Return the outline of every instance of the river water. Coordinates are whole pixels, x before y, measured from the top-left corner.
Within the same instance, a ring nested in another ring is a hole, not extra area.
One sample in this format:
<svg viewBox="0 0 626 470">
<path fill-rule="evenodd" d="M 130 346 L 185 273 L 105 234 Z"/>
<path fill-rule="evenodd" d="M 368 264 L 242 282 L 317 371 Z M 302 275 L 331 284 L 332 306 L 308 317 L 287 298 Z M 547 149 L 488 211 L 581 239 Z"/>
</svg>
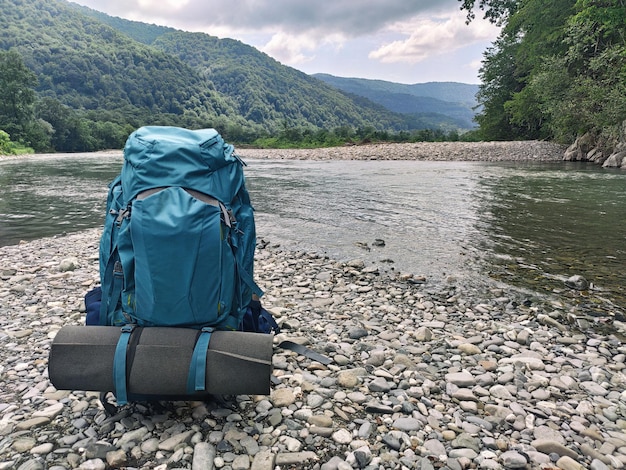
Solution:
<svg viewBox="0 0 626 470">
<path fill-rule="evenodd" d="M 626 309 L 626 172 L 573 163 L 481 163 L 473 162 L 248 160 L 246 170 L 247 184 L 256 212 L 258 238 L 296 250 L 315 251 L 343 261 L 359 257 L 388 271 L 407 272 L 426 277 L 428 285 L 457 282 L 478 287 L 498 283 L 530 295 L 582 296 L 591 314 L 621 313 Z M 121 154 L 73 154 L 0 158 L 0 246 L 51 235 L 101 226 L 108 183 L 121 170 Z M 564 280 L 578 273 L 593 283 L 592 293 L 573 293 L 564 287 Z"/>
</svg>

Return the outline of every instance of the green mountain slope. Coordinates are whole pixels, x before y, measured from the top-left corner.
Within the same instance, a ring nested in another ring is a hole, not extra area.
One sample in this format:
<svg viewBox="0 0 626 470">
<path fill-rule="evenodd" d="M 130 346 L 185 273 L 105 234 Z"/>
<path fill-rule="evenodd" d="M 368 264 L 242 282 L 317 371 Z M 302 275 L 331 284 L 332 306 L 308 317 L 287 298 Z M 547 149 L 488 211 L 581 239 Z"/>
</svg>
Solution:
<svg viewBox="0 0 626 470">
<path fill-rule="evenodd" d="M 193 67 L 198 67 L 219 91 L 233 97 L 239 103 L 238 112 L 255 120 L 271 118 L 286 113 L 288 118 L 328 127 L 320 111 L 330 106 L 334 108 L 340 107 L 347 116 L 357 120 L 351 124 L 357 126 L 372 125 L 372 119 L 377 129 L 409 130 L 414 129 L 464 129 L 474 127 L 465 107 L 444 101 L 432 101 L 418 109 L 412 104 L 411 112 L 392 108 L 388 104 L 389 100 L 400 103 L 403 99 L 393 95 L 402 91 L 403 85 L 377 81 L 380 98 L 375 99 L 355 90 L 328 83 L 334 90 L 320 87 L 318 82 L 296 70 L 282 65 L 257 50 L 238 41 L 227 39 L 220 39 L 203 34 L 182 32 L 170 28 L 114 18 L 81 6 L 82 11 L 114 27 L 136 40 L 156 47 L 178 57 Z M 471 101 L 476 91 L 474 85 L 452 84 L 433 84 L 441 95 L 447 88 L 450 96 L 467 96 Z M 412 114 L 401 119 L 384 111 L 383 107 L 393 113 Z M 331 121 L 331 126 L 342 125 L 345 119 L 340 118 Z M 302 103 L 291 99 L 294 94 L 302 92 Z M 332 91 L 337 90 L 348 93 L 340 98 Z M 358 110 L 356 119 L 352 110 L 356 105 L 365 109 Z M 415 100 L 412 94 L 408 102 Z M 239 82 L 233 82 L 233 77 L 237 78 Z M 431 84 L 422 84 L 425 88 Z M 372 102 L 382 106 L 374 106 Z M 313 95 L 316 99 L 310 100 Z"/>
<path fill-rule="evenodd" d="M 329 74 L 314 74 L 315 77 L 342 91 L 364 97 L 383 106 L 391 111 L 406 114 L 416 115 L 428 113 L 440 114 L 455 120 L 463 128 L 469 129 L 476 127 L 473 118 L 475 114 L 474 109 L 477 105 L 476 96 L 478 85 L 474 85 L 454 82 L 434 82 L 415 84 L 402 84 L 379 80 L 337 77 Z"/>
<path fill-rule="evenodd" d="M 135 41 L 109 26 L 71 8 L 67 2 L 55 0 L 5 0 L 0 5 L 0 49 L 19 51 L 26 65 L 36 73 L 39 83 L 37 90 L 42 97 L 52 97 L 74 109 L 111 111 L 137 125 L 151 116 L 162 121 L 184 118 L 187 114 L 210 119 L 222 114 L 237 119 L 235 108 L 228 98 L 207 87 L 204 79 L 191 67 L 176 57 Z"/>
<path fill-rule="evenodd" d="M 292 124 L 329 128 L 345 125 L 356 127 L 373 126 L 380 129 L 407 129 L 411 127 L 410 121 L 373 103 L 365 101 L 359 102 L 311 77 L 292 68 L 286 67 L 252 47 L 232 39 L 219 39 L 200 33 L 175 32 L 164 35 L 153 42 L 154 47 L 177 57 L 196 68 L 218 92 L 232 97 L 237 105 L 237 112 L 245 118 L 253 122 L 280 122 L 285 119 Z"/>
<path fill-rule="evenodd" d="M 292 130 L 309 134 L 330 131 L 359 130 L 361 135 L 379 135 L 427 129 L 446 131 L 466 128 L 466 123 L 452 113 L 444 114 L 436 105 L 409 113 L 392 109 L 385 100 L 394 99 L 393 94 L 382 90 L 378 103 L 368 97 L 339 89 L 313 77 L 281 64 L 258 50 L 239 41 L 115 18 L 65 0 L 3 0 L 0 4 L 0 51 L 17 52 L 25 64 L 37 77 L 37 96 L 30 121 L 10 127 L 16 139 L 39 150 L 79 151 L 119 147 L 131 130 L 142 125 L 176 125 L 194 128 L 211 126 L 216 128 L 230 141 L 242 143 Z M 0 115 L 0 130 L 4 123 Z"/>
</svg>

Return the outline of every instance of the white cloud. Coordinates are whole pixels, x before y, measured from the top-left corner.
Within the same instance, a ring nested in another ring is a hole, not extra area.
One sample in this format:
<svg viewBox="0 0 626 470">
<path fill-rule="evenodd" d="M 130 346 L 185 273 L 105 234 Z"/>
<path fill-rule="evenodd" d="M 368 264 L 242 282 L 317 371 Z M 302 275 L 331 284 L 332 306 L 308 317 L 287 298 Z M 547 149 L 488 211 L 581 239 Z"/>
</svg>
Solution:
<svg viewBox="0 0 626 470">
<path fill-rule="evenodd" d="M 137 6 L 140 11 L 148 11 L 153 12 L 159 15 L 162 14 L 170 15 L 174 12 L 183 10 L 190 2 L 190 0 L 137 0 Z"/>
<path fill-rule="evenodd" d="M 447 54 L 461 48 L 477 43 L 495 39 L 498 34 L 498 28 L 484 21 L 477 20 L 467 25 L 464 14 L 458 12 L 447 17 L 433 17 L 429 18 L 418 16 L 410 20 L 396 23 L 389 27 L 389 31 L 405 37 L 383 45 L 369 54 L 370 58 L 378 60 L 383 63 L 405 62 L 414 64 L 433 56 Z"/>
<path fill-rule="evenodd" d="M 315 42 L 307 37 L 293 37 L 283 32 L 274 34 L 269 42 L 261 48 L 262 51 L 273 57 L 280 62 L 292 64 L 300 64 L 308 62 L 314 59 L 313 52 L 316 46 Z"/>
<path fill-rule="evenodd" d="M 145 21 L 154 21 L 166 19 L 170 25 L 175 24 L 182 29 L 201 30 L 226 27 L 236 31 L 265 31 L 272 29 L 294 34 L 301 34 L 308 31 L 325 31 L 330 34 L 340 33 L 348 37 L 357 37 L 375 32 L 390 23 L 419 14 L 441 11 L 443 9 L 458 8 L 458 0 L 320 0 L 316 2 L 308 0 L 214 0 L 210 2 L 203 0 L 75 0 L 81 4 L 117 16 L 138 18 L 143 17 Z"/>
<path fill-rule="evenodd" d="M 315 31 L 305 34 L 290 34 L 283 32 L 275 33 L 265 45 L 259 49 L 283 63 L 293 65 L 300 65 L 314 60 L 316 52 L 321 46 L 330 45 L 335 51 L 339 51 L 347 39 L 341 34 L 327 34 L 322 31 Z"/>
</svg>

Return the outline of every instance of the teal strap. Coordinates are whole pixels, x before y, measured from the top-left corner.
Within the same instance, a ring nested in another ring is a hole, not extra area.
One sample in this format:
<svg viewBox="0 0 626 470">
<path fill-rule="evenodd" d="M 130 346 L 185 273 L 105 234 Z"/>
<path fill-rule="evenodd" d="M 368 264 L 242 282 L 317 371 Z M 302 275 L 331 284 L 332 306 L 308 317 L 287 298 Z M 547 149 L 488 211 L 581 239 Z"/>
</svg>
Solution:
<svg viewBox="0 0 626 470">
<path fill-rule="evenodd" d="M 206 368 L 207 356 L 211 335 L 214 329 L 209 327 L 204 327 L 195 345 L 191 360 L 188 376 L 187 385 L 187 392 L 191 394 L 197 391 L 204 391 L 206 388 Z"/>
<path fill-rule="evenodd" d="M 124 277 L 122 264 L 119 259 L 115 259 L 112 268 L 110 267 L 112 260 L 109 262 L 109 266 L 107 266 L 107 276 L 110 272 L 113 280 L 107 292 L 103 292 L 100 314 L 100 325 L 105 326 L 113 325 L 114 319 L 114 315 L 120 300 L 124 282 Z M 114 258 L 118 258 L 117 249 L 114 254 Z"/>
<path fill-rule="evenodd" d="M 124 405 L 128 402 L 127 389 L 127 382 L 126 378 L 127 372 L 127 351 L 129 342 L 135 325 L 124 325 L 121 329 L 121 333 L 115 350 L 113 368 L 113 378 L 115 386 L 115 393 L 118 405 Z"/>
<path fill-rule="evenodd" d="M 249 286 L 253 293 L 259 297 L 263 297 L 263 292 L 259 286 L 255 282 L 252 275 L 244 269 L 241 264 L 240 260 L 235 257 L 237 264 L 238 274 L 240 278 L 245 284 Z"/>
<path fill-rule="evenodd" d="M 115 262 L 113 273 L 113 283 L 112 294 L 109 301 L 108 313 L 112 315 L 115 311 L 117 307 L 118 303 L 120 299 L 123 286 L 124 277 L 122 264 L 119 260 Z"/>
</svg>

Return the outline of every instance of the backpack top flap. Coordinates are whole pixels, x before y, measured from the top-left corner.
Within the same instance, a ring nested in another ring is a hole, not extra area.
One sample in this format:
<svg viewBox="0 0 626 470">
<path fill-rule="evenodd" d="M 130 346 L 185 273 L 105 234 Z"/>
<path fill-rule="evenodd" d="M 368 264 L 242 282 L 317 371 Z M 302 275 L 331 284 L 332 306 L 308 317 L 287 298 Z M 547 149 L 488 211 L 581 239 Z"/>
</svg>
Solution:
<svg viewBox="0 0 626 470">
<path fill-rule="evenodd" d="M 226 143 L 217 131 L 213 129 L 190 130 L 182 128 L 165 126 L 146 126 L 138 129 L 128 137 L 124 150 L 124 164 L 122 170 L 122 188 L 125 199 L 129 201 L 145 190 L 165 186 L 174 186 L 196 190 L 209 195 L 225 203 L 230 203 L 244 183 L 241 160 L 234 156 L 234 147 Z"/>
</svg>

